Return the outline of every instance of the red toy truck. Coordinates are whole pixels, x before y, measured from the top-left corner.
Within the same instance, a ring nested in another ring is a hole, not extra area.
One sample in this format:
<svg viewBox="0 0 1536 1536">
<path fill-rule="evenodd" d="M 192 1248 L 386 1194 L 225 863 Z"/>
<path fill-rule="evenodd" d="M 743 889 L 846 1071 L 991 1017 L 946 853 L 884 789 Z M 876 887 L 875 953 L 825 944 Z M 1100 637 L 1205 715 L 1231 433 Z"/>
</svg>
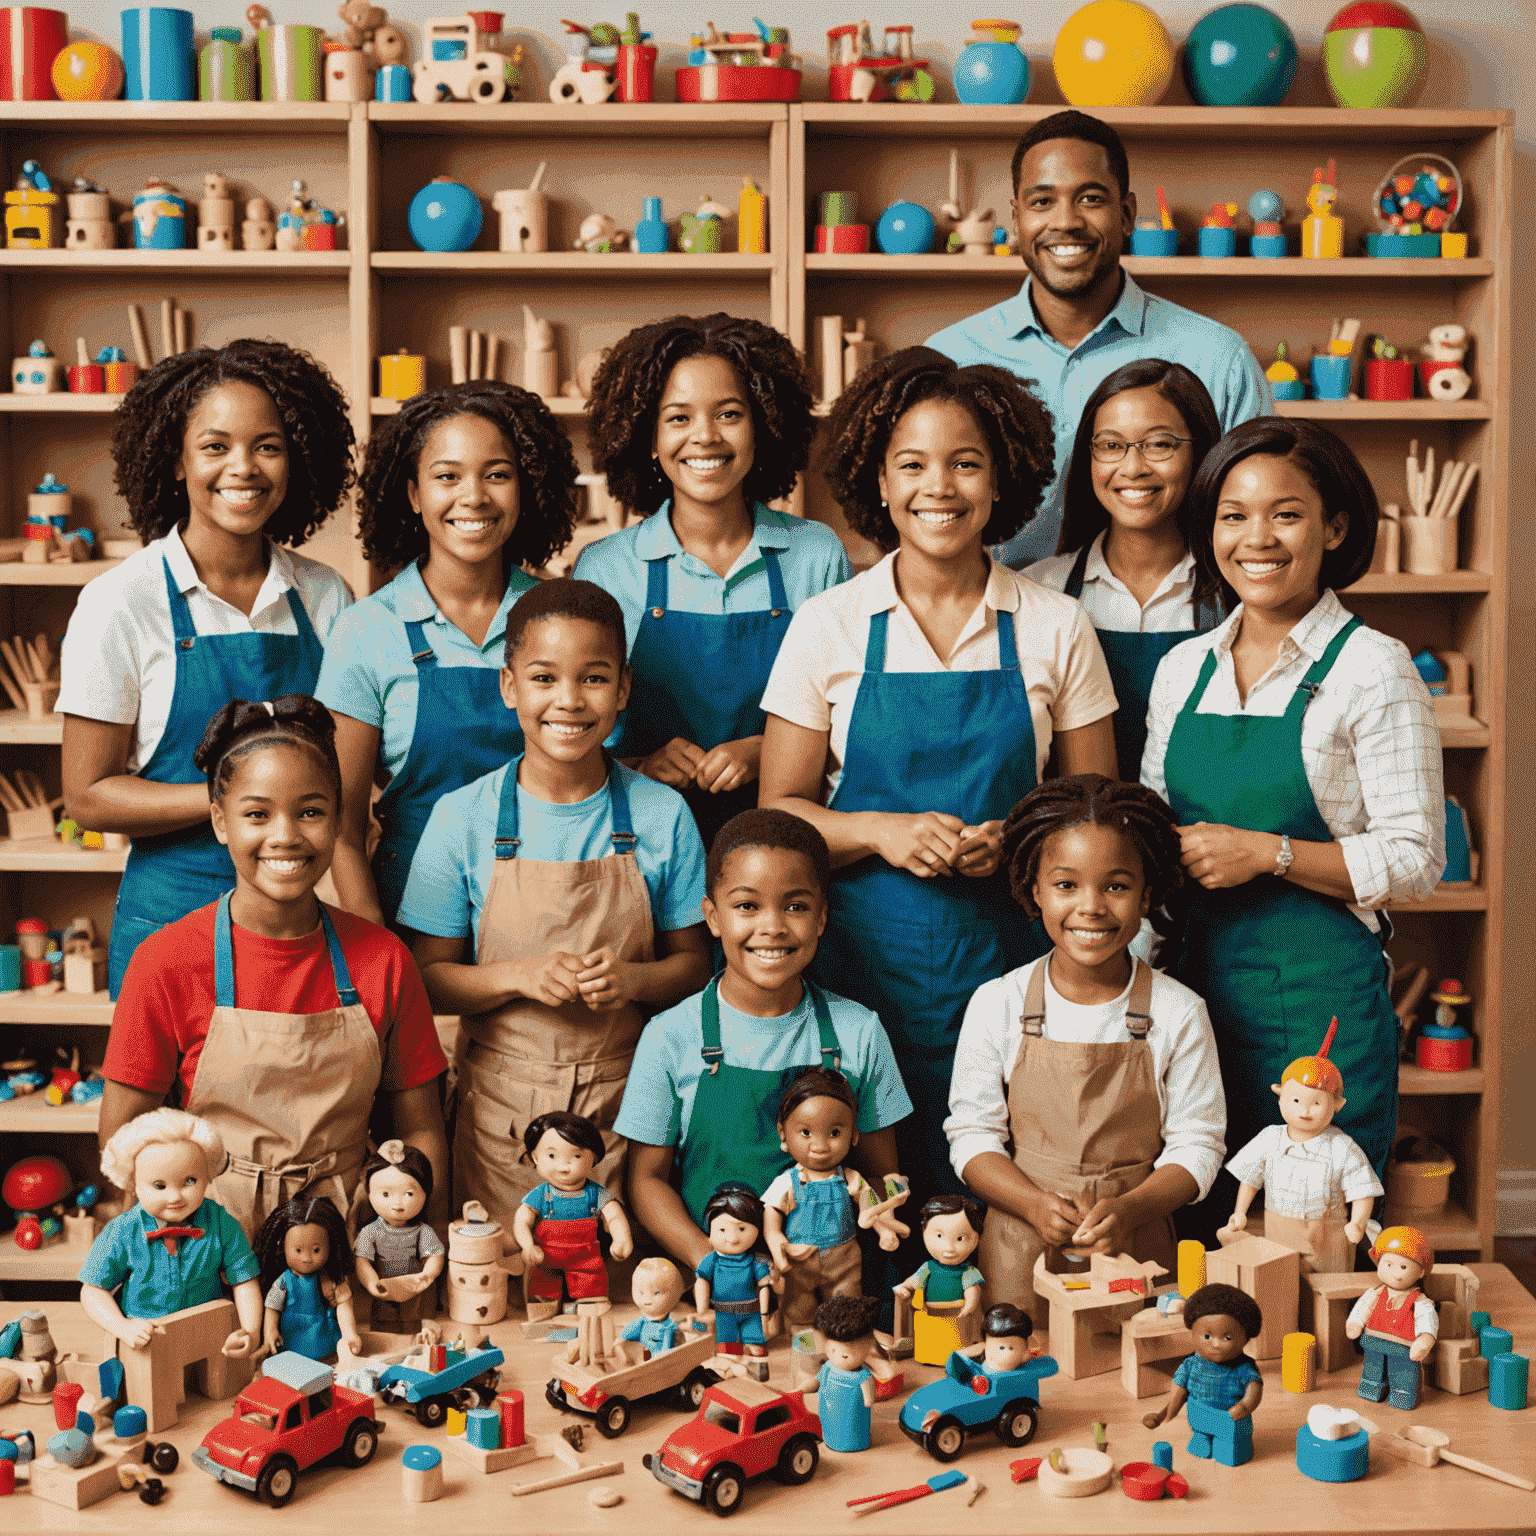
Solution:
<svg viewBox="0 0 1536 1536">
<path fill-rule="evenodd" d="M 297 1474 L 338 1451 L 345 1465 L 359 1468 L 373 1457 L 383 1425 L 374 1419 L 372 1397 L 334 1384 L 332 1368 L 290 1351 L 271 1356 L 263 1365 L 263 1375 L 238 1395 L 233 1415 L 210 1431 L 192 1455 L 193 1462 L 218 1480 L 249 1491 L 270 1507 L 281 1508 L 293 1494 Z"/>
<path fill-rule="evenodd" d="M 809 1482 L 819 1463 L 821 1420 L 806 1409 L 801 1392 L 780 1392 L 746 1377 L 708 1387 L 697 1416 L 667 1437 L 659 1452 L 644 1454 L 642 1463 L 659 1481 L 724 1517 L 739 1508 L 746 1481 L 771 1470 L 787 1485 Z"/>
</svg>

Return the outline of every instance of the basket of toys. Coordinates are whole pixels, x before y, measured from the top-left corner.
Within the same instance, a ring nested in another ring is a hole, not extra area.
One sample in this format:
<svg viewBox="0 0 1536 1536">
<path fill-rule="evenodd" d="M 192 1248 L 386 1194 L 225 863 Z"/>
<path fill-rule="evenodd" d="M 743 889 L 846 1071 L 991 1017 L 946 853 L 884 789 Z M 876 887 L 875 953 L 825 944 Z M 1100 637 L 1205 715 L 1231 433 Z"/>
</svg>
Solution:
<svg viewBox="0 0 1536 1536">
<path fill-rule="evenodd" d="M 1452 231 L 1462 206 L 1463 186 L 1456 164 L 1437 154 L 1422 153 L 1403 157 L 1388 171 L 1374 191 L 1371 203 L 1382 232 L 1366 236 L 1367 255 L 1378 257 L 1439 257 L 1442 253 L 1442 236 Z"/>
</svg>

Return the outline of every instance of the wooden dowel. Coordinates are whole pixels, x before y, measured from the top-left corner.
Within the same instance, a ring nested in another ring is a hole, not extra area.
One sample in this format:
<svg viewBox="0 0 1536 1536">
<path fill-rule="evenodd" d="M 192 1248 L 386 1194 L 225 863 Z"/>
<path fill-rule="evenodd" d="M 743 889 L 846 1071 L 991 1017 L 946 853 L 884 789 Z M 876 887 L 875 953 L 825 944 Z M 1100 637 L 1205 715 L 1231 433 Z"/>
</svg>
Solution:
<svg viewBox="0 0 1536 1536">
<path fill-rule="evenodd" d="M 153 366 L 145 324 L 141 306 L 137 304 L 129 304 L 128 311 L 137 365 L 146 370 Z"/>
<path fill-rule="evenodd" d="M 485 338 L 486 356 L 483 377 L 487 380 L 494 381 L 498 379 L 500 337 L 494 333 L 487 333 Z"/>
<path fill-rule="evenodd" d="M 16 783 L 27 799 L 29 805 L 33 807 L 46 806 L 48 801 L 46 790 L 38 776 L 31 770 L 19 769 L 15 774 Z"/>
<path fill-rule="evenodd" d="M 177 307 L 174 312 L 174 328 L 176 344 L 176 350 L 178 354 L 186 352 L 190 346 L 189 312 L 183 308 Z"/>
<path fill-rule="evenodd" d="M 24 811 L 26 807 L 20 796 L 16 792 L 4 775 L 0 772 L 0 804 L 4 805 L 7 810 L 14 811 Z"/>
<path fill-rule="evenodd" d="M 34 645 L 46 668 L 45 678 L 51 678 L 58 665 L 60 658 L 54 651 L 50 640 L 46 632 L 40 631 L 34 636 Z"/>
<path fill-rule="evenodd" d="M 12 680 L 7 670 L 0 668 L 0 684 L 3 684 L 4 690 L 18 709 L 25 711 L 27 707 L 24 695 Z"/>
<path fill-rule="evenodd" d="M 1425 467 L 1420 482 L 1422 506 L 1420 515 L 1428 515 L 1428 509 L 1431 503 L 1435 480 L 1435 459 L 1434 450 L 1432 446 L 1426 449 Z"/>
<path fill-rule="evenodd" d="M 1445 516 L 1467 466 L 1458 462 L 1454 462 L 1444 467 L 1439 489 L 1431 507 L 1430 516 L 1437 518 Z"/>
<path fill-rule="evenodd" d="M 89 366 L 91 361 L 84 338 L 77 336 L 77 364 L 81 367 Z"/>
<path fill-rule="evenodd" d="M 0 652 L 8 663 L 17 683 L 23 687 L 33 681 L 29 668 L 23 662 L 9 640 L 0 639 Z"/>
<path fill-rule="evenodd" d="M 478 381 L 482 378 L 483 334 L 476 329 L 471 329 L 469 335 L 469 365 L 468 376 L 471 381 Z"/>
<path fill-rule="evenodd" d="M 1479 465 L 1476 461 L 1468 461 L 1466 471 L 1459 484 L 1454 501 L 1448 509 L 1445 515 L 1450 518 L 1458 515 L 1462 505 L 1465 500 L 1478 473 Z"/>
<path fill-rule="evenodd" d="M 47 681 L 47 671 L 32 642 L 22 637 L 18 637 L 19 645 L 23 647 L 25 656 L 34 671 L 34 680 L 40 684 Z"/>
<path fill-rule="evenodd" d="M 467 345 L 468 335 L 466 327 L 454 326 L 449 328 L 451 379 L 453 384 L 461 384 L 467 381 Z"/>
<path fill-rule="evenodd" d="M 167 298 L 161 302 L 161 328 L 163 357 L 169 357 L 175 353 L 174 336 L 174 300 Z"/>
</svg>

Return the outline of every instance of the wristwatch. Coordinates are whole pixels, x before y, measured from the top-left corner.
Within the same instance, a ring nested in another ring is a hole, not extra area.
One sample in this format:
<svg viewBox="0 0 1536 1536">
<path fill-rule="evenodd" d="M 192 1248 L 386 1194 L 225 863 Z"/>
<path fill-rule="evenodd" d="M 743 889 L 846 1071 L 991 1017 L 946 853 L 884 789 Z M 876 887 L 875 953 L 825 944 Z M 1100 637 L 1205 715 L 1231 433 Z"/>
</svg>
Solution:
<svg viewBox="0 0 1536 1536">
<path fill-rule="evenodd" d="M 1281 833 L 1280 838 L 1280 847 L 1276 855 L 1276 864 L 1275 873 L 1278 878 L 1286 877 L 1294 859 L 1291 841 L 1288 835 Z"/>
</svg>

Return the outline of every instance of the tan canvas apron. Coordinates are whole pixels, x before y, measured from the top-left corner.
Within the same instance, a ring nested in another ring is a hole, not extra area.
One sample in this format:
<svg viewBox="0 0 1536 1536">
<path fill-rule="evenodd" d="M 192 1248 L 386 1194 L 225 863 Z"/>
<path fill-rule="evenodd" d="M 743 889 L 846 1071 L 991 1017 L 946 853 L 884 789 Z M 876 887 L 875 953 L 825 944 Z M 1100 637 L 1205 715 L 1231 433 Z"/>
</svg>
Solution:
<svg viewBox="0 0 1536 1536">
<path fill-rule="evenodd" d="M 1026 991 L 1022 1020 L 1024 1031 L 1007 1090 L 1014 1162 L 1032 1182 L 1047 1193 L 1083 1197 L 1088 1203 L 1128 1192 L 1144 1182 L 1162 1148 L 1161 1116 L 1152 1049 L 1148 1040 L 1153 970 L 1138 959 L 1127 1008 L 1128 1040 L 1106 1043 L 1072 1043 L 1043 1037 L 1047 956 L 1035 967 Z M 1046 1246 L 1031 1224 L 994 1208 L 987 1215 L 979 1247 L 990 1304 L 1009 1301 L 1034 1314 L 1033 1265 Z M 1135 1229 L 1126 1248 L 1137 1260 L 1152 1260 L 1176 1270 L 1176 1242 L 1170 1218 Z"/>
<path fill-rule="evenodd" d="M 1350 1216 L 1343 1201 L 1336 1200 L 1323 1217 L 1311 1219 L 1287 1217 L 1266 1207 L 1264 1214 L 1264 1234 L 1266 1238 L 1295 1250 L 1302 1256 L 1302 1271 L 1329 1274 L 1351 1272 L 1354 1265 L 1354 1248 L 1344 1230 Z"/>
<path fill-rule="evenodd" d="M 540 1180 L 529 1163 L 520 1162 L 525 1127 L 540 1114 L 564 1109 L 589 1117 L 601 1131 L 608 1151 L 589 1176 L 620 1195 L 626 1142 L 612 1133 L 631 1059 L 645 1020 L 633 1003 L 612 1011 L 593 1011 L 580 1001 L 553 1007 L 521 997 L 496 1010 L 464 1018 L 460 1038 L 454 1131 L 454 1204 L 478 1198 L 509 1232 L 517 1205 Z M 654 958 L 654 932 L 649 893 L 636 856 L 626 793 L 617 772 L 610 772 L 614 853 L 604 858 L 579 861 L 538 861 L 517 857 L 516 778 L 518 760 L 514 760 L 504 782 L 495 867 L 480 922 L 476 962 L 487 964 L 541 957 L 557 952 L 587 954 L 609 944 L 621 960 L 640 963 Z"/>
<path fill-rule="evenodd" d="M 219 902 L 215 923 L 215 1004 L 186 1107 L 218 1128 L 229 1156 L 227 1168 L 214 1182 L 213 1194 L 254 1240 L 261 1224 L 279 1205 L 314 1184 L 330 1197 L 345 1218 L 366 1153 L 369 1118 L 382 1073 L 379 1037 L 353 986 L 330 918 L 322 904 L 321 923 L 330 953 L 340 1006 L 313 1014 L 284 1014 L 236 1007 L 229 892 Z"/>
</svg>

